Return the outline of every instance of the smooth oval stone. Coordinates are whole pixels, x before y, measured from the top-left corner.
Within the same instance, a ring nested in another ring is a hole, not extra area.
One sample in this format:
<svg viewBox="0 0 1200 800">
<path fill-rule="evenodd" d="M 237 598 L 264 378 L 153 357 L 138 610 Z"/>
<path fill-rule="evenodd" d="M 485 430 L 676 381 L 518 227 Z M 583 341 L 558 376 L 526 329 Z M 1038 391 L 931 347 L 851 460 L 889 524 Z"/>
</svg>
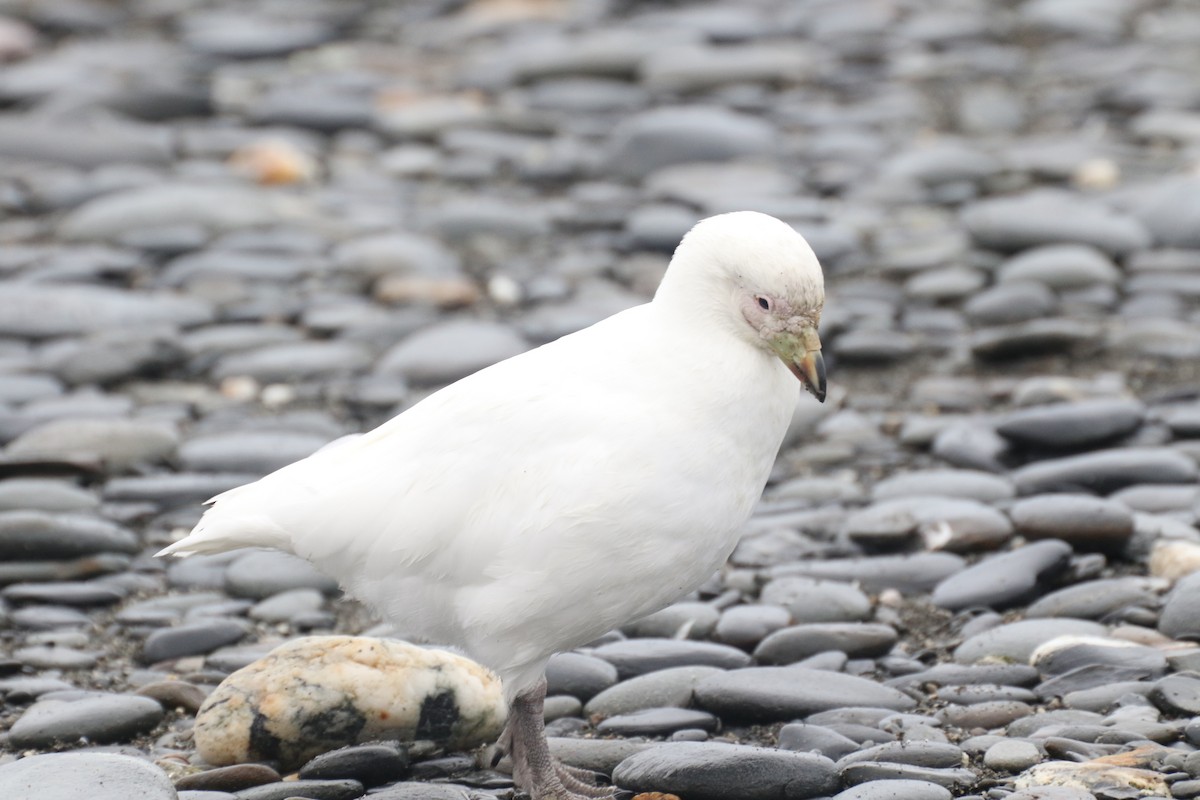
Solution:
<svg viewBox="0 0 1200 800">
<path fill-rule="evenodd" d="M 960 556 L 949 553 L 920 553 L 911 555 L 896 555 L 855 558 L 819 560 L 782 564 L 767 571 L 773 578 L 797 575 L 821 579 L 858 582 L 863 590 L 875 592 L 890 588 L 909 593 L 929 591 L 949 576 L 963 569 L 966 561 Z"/>
<path fill-rule="evenodd" d="M 1051 316 L 1057 307 L 1057 299 L 1054 292 L 1042 283 L 1025 282 L 996 285 L 976 294 L 964 303 L 963 311 L 971 321 L 981 326 L 1006 325 Z"/>
<path fill-rule="evenodd" d="M 1149 677 L 1156 678 L 1167 672 L 1168 663 L 1165 655 L 1157 649 L 1120 640 L 1104 639 L 1081 639 L 1073 637 L 1060 637 L 1043 645 L 1031 656 L 1031 662 L 1043 676 L 1064 676 L 1082 667 L 1113 667 L 1134 669 Z"/>
<path fill-rule="evenodd" d="M 754 651 L 754 657 L 760 664 L 791 664 L 825 651 L 839 651 L 853 658 L 880 656 L 889 651 L 898 639 L 898 634 L 890 625 L 865 623 L 817 623 L 793 626 L 776 631 L 764 639 Z"/>
<path fill-rule="evenodd" d="M 58 743 L 71 743 L 83 738 L 96 743 L 128 740 L 155 727 L 164 716 L 163 707 L 153 699 L 131 695 L 95 693 L 85 693 L 82 697 L 67 699 L 42 698 L 27 709 L 11 728 L 10 737 L 15 747 L 45 747 Z"/>
<path fill-rule="evenodd" d="M 81 581 L 77 582 L 49 582 L 12 584 L 0 592 L 5 599 L 18 603 L 56 603 L 67 606 L 78 606 L 83 607 L 109 605 L 119 602 L 129 593 L 125 590 L 112 584 L 95 581 Z"/>
<path fill-rule="evenodd" d="M 992 745 L 985 751 L 983 759 L 985 765 L 991 769 L 1013 773 L 1018 773 L 1040 762 L 1043 757 L 1041 750 L 1031 742 L 1013 739 L 999 741 Z"/>
<path fill-rule="evenodd" d="M 791 622 L 792 616 L 787 609 L 774 605 L 750 604 L 743 604 L 729 607 L 723 612 L 714 629 L 713 638 L 723 643 L 742 648 L 752 648 L 770 633 L 786 626 Z"/>
<path fill-rule="evenodd" d="M 1177 673 L 1160 679 L 1155 684 L 1149 695 L 1150 699 L 1160 708 L 1171 714 L 1183 714 L 1195 716 L 1200 713 L 1200 676 L 1195 673 Z"/>
<path fill-rule="evenodd" d="M 45 284 L 6 282 L 0 285 L 0 335 L 34 339 L 41 339 L 158 325 L 189 327 L 213 321 L 213 310 L 208 304 L 198 299 L 165 292 L 146 292 L 67 284 Z"/>
<path fill-rule="evenodd" d="M 946 685 L 939 688 L 938 693 L 938 698 L 947 702 L 960 705 L 969 705 L 1000 700 L 1016 700 L 1024 702 L 1035 702 L 1037 698 L 1036 694 L 1030 690 L 1019 687 L 981 684 L 973 685 Z"/>
<path fill-rule="evenodd" d="M 569 652 L 555 654 L 551 657 L 546 667 L 547 693 L 550 696 L 566 694 L 575 697 L 585 703 L 600 693 L 616 684 L 618 680 L 618 670 L 608 661 L 580 653 Z"/>
<path fill-rule="evenodd" d="M 436 323 L 409 336 L 386 353 L 377 363 L 376 371 L 382 374 L 399 375 L 414 385 L 432 385 L 450 383 L 491 365 L 526 351 L 530 345 L 515 329 L 501 323 L 472 320 L 452 320 Z"/>
<path fill-rule="evenodd" d="M 637 639 L 609 643 L 593 649 L 591 654 L 612 664 L 616 667 L 622 680 L 673 667 L 688 666 L 712 666 L 724 669 L 735 669 L 750 664 L 750 657 L 741 650 L 717 643 L 667 639 Z"/>
<path fill-rule="evenodd" d="M 179 457 L 184 468 L 192 470 L 263 475 L 306 457 L 328 444 L 330 437 L 314 433 L 267 431 L 237 431 L 197 436 L 183 443 L 179 449 Z"/>
<path fill-rule="evenodd" d="M 986 630 L 967 639 L 954 650 L 955 661 L 968 664 L 990 657 L 1003 658 L 1027 663 L 1035 650 L 1048 641 L 1059 636 L 1102 636 L 1105 632 L 1104 626 L 1089 621 L 1069 619 L 1038 619 L 1019 621 L 1005 624 Z"/>
<path fill-rule="evenodd" d="M 833 761 L 818 755 L 720 743 L 678 742 L 649 748 L 622 761 L 612 773 L 615 785 L 637 792 L 675 792 L 694 800 L 802 800 L 827 794 L 837 785 Z"/>
<path fill-rule="evenodd" d="M 235 795 L 240 800 L 289 800 L 300 797 L 310 800 L 354 800 L 364 795 L 364 787 L 360 782 L 348 779 L 336 780 L 302 780 L 283 781 L 242 790 Z"/>
<path fill-rule="evenodd" d="M 1135 218 L 1116 212 L 1097 202 L 1066 192 L 1051 190 L 1038 190 L 1023 194 L 983 200 L 965 207 L 961 219 L 977 243 L 986 248 L 1006 252 L 1014 252 L 1041 245 L 1061 243 L 1082 243 L 1091 245 L 1111 255 L 1122 256 L 1137 250 L 1145 249 L 1150 242 L 1150 236 L 1145 227 Z"/>
<path fill-rule="evenodd" d="M 708 639 L 720 616 L 720 611 L 709 604 L 698 602 L 680 602 L 640 619 L 623 626 L 622 632 L 631 637 L 660 637 L 669 638 Z"/>
<path fill-rule="evenodd" d="M 1059 244 L 1029 249 L 1000 265 L 997 270 L 997 281 L 1002 284 L 1026 281 L 1037 281 L 1057 291 L 1082 288 L 1098 284 L 1117 284 L 1121 278 L 1121 273 L 1112 260 L 1097 248 L 1078 244 Z"/>
<path fill-rule="evenodd" d="M 17 510 L 36 510 L 55 513 L 91 511 L 99 505 L 97 496 L 91 492 L 64 481 L 47 479 L 27 478 L 11 478 L 0 482 L 0 513 Z"/>
<path fill-rule="evenodd" d="M 861 762 L 873 762 L 898 763 L 937 768 L 960 767 L 964 762 L 964 752 L 956 745 L 939 742 L 907 741 L 898 741 L 877 745 L 859 750 L 840 759 L 837 763 L 838 769 L 843 769 L 850 764 Z"/>
<path fill-rule="evenodd" d="M 661 707 L 687 707 L 691 705 L 695 688 L 700 681 L 722 672 L 720 668 L 708 666 L 687 666 L 660 670 L 623 681 L 598 693 L 587 702 L 584 711 L 588 717 L 595 715 L 608 716 L 630 713 L 643 709 Z"/>
<path fill-rule="evenodd" d="M 141 656 L 143 661 L 150 663 L 173 660 L 185 656 L 206 654 L 222 646 L 238 642 L 248 634 L 249 626 L 241 620 L 217 618 L 153 631 L 144 642 Z"/>
<path fill-rule="evenodd" d="M 352 779 L 358 781 L 368 788 L 385 784 L 402 779 L 410 773 L 410 763 L 407 751 L 396 744 L 365 744 L 340 749 L 319 755 L 303 766 L 299 772 L 300 778 L 319 780 Z"/>
<path fill-rule="evenodd" d="M 158 767 L 143 759 L 114 753 L 86 752 L 67 752 L 34 755 L 0 766 L 0 796 L 14 800 L 37 797 L 41 800 L 77 800 L 83 796 L 93 800 L 176 800 L 177 793 L 169 777 Z"/>
<path fill-rule="evenodd" d="M 258 476 L 250 474 L 222 474 L 171 473 L 140 476 L 116 477 L 106 482 L 104 489 L 105 501 L 130 502 L 146 502 L 162 508 L 170 508 L 201 503 L 223 492 L 253 481 Z"/>
<path fill-rule="evenodd" d="M 609 776 L 620 762 L 636 753 L 657 745 L 655 743 L 638 739 L 589 739 L 570 737 L 551 737 L 547 738 L 551 754 L 566 764 Z"/>
<path fill-rule="evenodd" d="M 939 711 L 939 717 L 946 725 L 969 731 L 977 729 L 992 730 L 1001 728 L 1015 720 L 1034 713 L 1034 709 L 1027 703 L 1011 700 L 996 700 L 978 703 L 967 706 L 949 705 Z"/>
<path fill-rule="evenodd" d="M 795 722 L 784 725 L 779 731 L 778 742 L 779 749 L 806 752 L 813 752 L 836 760 L 861 748 L 859 743 L 827 727 L 805 723 Z"/>
<path fill-rule="evenodd" d="M 1158 627 L 1162 633 L 1176 639 L 1200 637 L 1200 571 L 1181 578 L 1167 595 L 1159 620 Z"/>
<path fill-rule="evenodd" d="M 932 782 L 917 780 L 895 779 L 877 779 L 848 788 L 833 796 L 833 800 L 950 800 L 952 794 L 946 787 Z"/>
<path fill-rule="evenodd" d="M 672 108 L 659 108 L 626 118 L 613 131 L 607 150 L 605 161 L 617 174 L 632 178 L 639 178 L 657 169 L 677 164 L 715 161 L 722 162 L 739 157 L 771 155 L 776 147 L 776 132 L 772 126 L 757 118 L 713 106 L 680 106 Z"/>
<path fill-rule="evenodd" d="M 178 445 L 178 434 L 174 426 L 168 423 L 151 420 L 70 418 L 54 419 L 27 430 L 10 443 L 6 451 L 9 455 L 33 459 L 55 459 L 87 461 L 99 458 L 108 467 L 119 470 L 149 462 L 158 462 L 174 454 Z"/>
<path fill-rule="evenodd" d="M 1129 486 L 1146 483 L 1194 483 L 1197 479 L 1197 466 L 1195 461 L 1180 453 L 1167 448 L 1146 447 L 1103 450 L 1084 454 L 1036 462 L 1020 468 L 1012 473 L 1019 493 L 1026 495 L 1057 491 L 1074 492 L 1110 493 Z"/>
<path fill-rule="evenodd" d="M 1086 495 L 1044 495 L 1023 499 L 1015 503 L 1009 512 L 1018 532 L 1031 539 L 1056 538 L 1085 549 L 1115 550 L 1123 546 L 1134 531 L 1134 518 L 1128 508 L 1119 503 Z"/>
<path fill-rule="evenodd" d="M 1145 412 L 1144 407 L 1136 401 L 1119 399 L 1096 399 L 1027 408 L 1011 412 L 997 423 L 996 430 L 1006 439 L 1025 446 L 1052 449 L 1076 449 L 1108 442 L 1133 432 L 1141 425 Z"/>
<path fill-rule="evenodd" d="M 622 736 L 665 736 L 680 730 L 691 729 L 698 729 L 711 732 L 719 728 L 719 720 L 709 713 L 692 709 L 672 708 L 652 708 L 610 717 L 601 722 L 597 727 L 597 732 Z"/>
<path fill-rule="evenodd" d="M 1054 539 L 1024 546 L 1008 553 L 988 557 L 968 568 L 949 577 L 937 585 L 931 598 L 935 605 L 952 610 L 958 610 L 975 606 L 1005 608 L 1027 601 L 1038 592 L 1040 586 L 1062 573 L 1068 565 L 1073 552 L 1068 544 Z"/>
<path fill-rule="evenodd" d="M 862 591 L 848 583 L 821 580 L 797 576 L 777 578 L 768 582 L 762 589 L 760 600 L 765 604 L 782 607 L 788 611 L 792 621 L 809 623 L 832 622 L 845 622 L 869 619 L 872 607 L 870 599 Z"/>
<path fill-rule="evenodd" d="M 74 514 L 55 514 L 32 510 L 0 511 L 0 559 L 7 561 L 47 559 L 63 559 L 109 552 L 133 554 L 140 550 L 140 541 L 133 532 L 105 520 Z"/>
<path fill-rule="evenodd" d="M 711 676 L 699 682 L 695 689 L 695 702 L 698 707 L 714 712 L 724 719 L 737 719 L 758 722 L 789 720 L 819 711 L 850 706 L 870 706 L 909 711 L 916 703 L 905 694 L 865 679 L 849 675 L 793 666 L 739 669 Z"/>
<path fill-rule="evenodd" d="M 335 594 L 339 589 L 336 581 L 320 572 L 309 562 L 297 556 L 279 551 L 249 552 L 231 563 L 225 572 L 225 590 L 233 596 L 260 600 L 287 591 L 298 589 L 314 589 L 326 595 Z"/>
<path fill-rule="evenodd" d="M 212 232 L 267 226 L 303 212 L 296 198 L 285 199 L 254 186 L 242 184 L 193 184 L 178 182 L 128 188 L 89 200 L 68 214 L 59 226 L 59 234 L 70 241 L 114 240 L 131 231 L 179 225 L 198 225 Z M 116 327 L 122 324 L 131 324 L 132 320 L 114 320 L 102 327 Z M 146 302 L 161 302 L 160 298 L 145 297 Z M 197 322 L 208 320 L 210 313 Z"/>
<path fill-rule="evenodd" d="M 1051 317 L 978 329 L 968 337 L 971 352 L 977 359 L 996 361 L 1026 357 L 1043 356 L 1053 353 L 1069 354 L 1094 348 L 1102 342 L 1103 330 L 1100 326 L 1089 321 L 1063 317 Z"/>
<path fill-rule="evenodd" d="M 234 792 L 244 789 L 280 781 L 281 777 L 276 770 L 266 765 L 258 764 L 240 764 L 224 767 L 218 767 L 178 778 L 175 784 L 177 789 L 182 790 L 221 792 Z"/>
<path fill-rule="evenodd" d="M 872 497 L 875 501 L 918 495 L 926 495 L 973 500 L 985 503 L 993 503 L 1015 497 L 1015 490 L 1011 481 L 988 472 L 965 469 L 925 469 L 895 474 L 877 483 L 872 490 Z"/>
<path fill-rule="evenodd" d="M 882 780 L 916 780 L 934 783 L 948 788 L 973 784 L 979 776 L 968 768 L 938 768 L 899 763 L 866 761 L 847 764 L 839 773 L 843 783 L 854 785 Z"/>
<path fill-rule="evenodd" d="M 440 784 L 415 781 L 396 783 L 378 792 L 371 793 L 371 800 L 474 800 L 476 794 L 466 787 L 448 784 Z"/>
<path fill-rule="evenodd" d="M 1034 668 L 1026 664 L 1008 663 L 1004 664 L 988 663 L 967 665 L 952 663 L 941 663 L 923 671 L 910 674 L 889 680 L 887 685 L 903 687 L 932 683 L 939 685 L 963 685 L 996 684 L 1003 686 L 1030 686 L 1037 682 L 1040 673 Z"/>
<path fill-rule="evenodd" d="M 1061 589 L 1039 598 L 1026 609 L 1025 618 L 1056 617 L 1070 617 L 1086 619 L 1099 619 L 1126 607 L 1154 608 L 1158 603 L 1157 580 L 1131 576 L 1127 577 L 1094 580 Z"/>
</svg>

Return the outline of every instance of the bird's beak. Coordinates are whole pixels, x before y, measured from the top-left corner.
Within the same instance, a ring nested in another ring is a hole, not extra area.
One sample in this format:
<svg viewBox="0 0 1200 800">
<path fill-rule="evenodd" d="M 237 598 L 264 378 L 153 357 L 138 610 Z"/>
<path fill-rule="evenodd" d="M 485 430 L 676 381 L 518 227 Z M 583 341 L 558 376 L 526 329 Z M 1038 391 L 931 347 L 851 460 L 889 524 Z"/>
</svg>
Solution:
<svg viewBox="0 0 1200 800">
<path fill-rule="evenodd" d="M 806 325 L 797 331 L 787 330 L 780 332 L 771 342 L 772 347 L 784 363 L 818 401 L 824 402 L 826 395 L 826 372 L 821 350 L 821 345 L 816 328 L 811 325 Z"/>
</svg>

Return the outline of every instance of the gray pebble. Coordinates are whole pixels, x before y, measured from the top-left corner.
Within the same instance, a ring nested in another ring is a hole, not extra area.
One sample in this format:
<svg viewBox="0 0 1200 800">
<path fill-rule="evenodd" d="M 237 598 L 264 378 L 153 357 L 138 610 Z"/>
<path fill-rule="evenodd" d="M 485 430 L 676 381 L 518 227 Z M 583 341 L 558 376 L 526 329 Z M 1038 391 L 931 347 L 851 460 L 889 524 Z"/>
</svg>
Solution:
<svg viewBox="0 0 1200 800">
<path fill-rule="evenodd" d="M 770 606 L 781 607 L 787 611 L 792 621 L 799 623 L 848 622 L 868 619 L 871 613 L 872 603 L 862 591 L 847 583 L 822 580 L 797 576 L 776 578 L 765 585 L 760 595 L 761 602 Z"/>
<path fill-rule="evenodd" d="M 1013 774 L 1019 773 L 1041 761 L 1044 755 L 1034 743 L 1018 739 L 1000 740 L 988 748 L 983 757 L 984 764 L 991 769 L 1007 772 Z"/>
<path fill-rule="evenodd" d="M 220 647 L 238 642 L 248 633 L 248 626 L 240 620 L 214 618 L 210 620 L 156 630 L 145 639 L 141 655 L 142 660 L 149 663 L 171 660 L 185 656 L 206 654 Z"/>
<path fill-rule="evenodd" d="M 709 666 L 686 666 L 659 670 L 620 682 L 598 693 L 587 702 L 584 710 L 586 715 L 614 716 L 649 708 L 673 706 L 678 708 L 691 706 L 695 688 L 700 681 L 722 672 L 720 668 Z"/>
<path fill-rule="evenodd" d="M 1079 455 L 1039 461 L 1016 470 L 1013 474 L 1019 494 L 1035 494 L 1053 491 L 1109 493 L 1130 486 L 1146 483 L 1193 483 L 1197 477 L 1197 467 L 1194 461 L 1172 449 L 1147 447 L 1100 450 Z"/>
<path fill-rule="evenodd" d="M 1104 627 L 1094 622 L 1070 619 L 1036 619 L 1007 623 L 975 635 L 960 644 L 954 652 L 955 660 L 961 663 L 970 664 L 985 658 L 1004 658 L 1020 662 L 1027 662 L 1034 651 L 1047 641 L 1062 635 L 1101 636 L 1105 631 Z"/>
<path fill-rule="evenodd" d="M 546 667 L 547 693 L 552 696 L 562 694 L 570 695 L 586 703 L 601 692 L 615 685 L 618 680 L 617 668 L 607 661 L 580 653 L 568 652 L 552 655 Z"/>
<path fill-rule="evenodd" d="M 1141 425 L 1145 411 L 1140 403 L 1128 400 L 1099 399 L 1032 407 L 1011 412 L 998 422 L 996 430 L 1007 439 L 1020 445 L 1050 449 L 1076 449 L 1101 444 L 1131 433 Z"/>
<path fill-rule="evenodd" d="M 844 653 L 851 658 L 880 656 L 888 652 L 898 639 L 897 631 L 889 625 L 866 623 L 814 623 L 783 628 L 767 636 L 754 650 L 754 657 L 759 664 L 791 664 L 825 651 L 836 651 Z"/>
<path fill-rule="evenodd" d="M 1018 532 L 1031 539 L 1055 538 L 1063 540 L 1080 549 L 1112 551 L 1119 550 L 1134 532 L 1133 514 L 1122 504 L 1088 495 L 1050 494 L 1021 500 L 1014 504 L 1009 512 Z"/>
<path fill-rule="evenodd" d="M 307 561 L 297 556 L 274 550 L 240 554 L 229 566 L 225 572 L 225 590 L 233 596 L 254 599 L 264 599 L 283 592 L 298 589 L 314 589 L 326 595 L 332 595 L 338 591 L 337 582 L 321 573 Z"/>
<path fill-rule="evenodd" d="M 877 779 L 848 788 L 835 795 L 833 800 L 950 800 L 952 794 L 946 787 L 928 781 L 904 779 Z"/>
</svg>

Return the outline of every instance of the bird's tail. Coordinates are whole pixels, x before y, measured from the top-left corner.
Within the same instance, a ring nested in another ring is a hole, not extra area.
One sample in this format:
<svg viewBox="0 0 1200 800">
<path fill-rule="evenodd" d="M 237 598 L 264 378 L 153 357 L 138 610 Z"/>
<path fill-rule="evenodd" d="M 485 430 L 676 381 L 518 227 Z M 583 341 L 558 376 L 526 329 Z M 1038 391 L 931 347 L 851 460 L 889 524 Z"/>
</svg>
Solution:
<svg viewBox="0 0 1200 800">
<path fill-rule="evenodd" d="M 270 517 L 260 512 L 249 512 L 240 507 L 248 504 L 238 502 L 240 493 L 255 484 L 251 484 L 221 494 L 209 501 L 212 505 L 205 513 L 198 524 L 186 537 L 156 553 L 156 557 L 168 556 L 183 557 L 193 555 L 214 554 L 247 547 L 268 547 L 291 551 L 291 538 L 283 528 Z"/>
</svg>

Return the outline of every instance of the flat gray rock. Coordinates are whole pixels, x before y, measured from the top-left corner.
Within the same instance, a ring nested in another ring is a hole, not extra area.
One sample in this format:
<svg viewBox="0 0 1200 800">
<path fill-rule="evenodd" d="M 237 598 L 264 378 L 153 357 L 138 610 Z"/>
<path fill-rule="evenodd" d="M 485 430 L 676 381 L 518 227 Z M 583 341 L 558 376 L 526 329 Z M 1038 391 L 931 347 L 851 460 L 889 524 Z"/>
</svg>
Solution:
<svg viewBox="0 0 1200 800">
<path fill-rule="evenodd" d="M 875 623 L 813 623 L 793 626 L 781 629 L 768 635 L 754 650 L 754 658 L 761 664 L 782 665 L 794 663 L 823 652 L 832 651 L 841 652 L 852 658 L 871 658 L 886 654 L 898 640 L 898 633 L 890 625 Z"/>
<path fill-rule="evenodd" d="M 1120 399 L 1095 399 L 1025 408 L 1012 411 L 999 420 L 996 429 L 1000 435 L 1019 445 L 1049 449 L 1076 449 L 1105 443 L 1131 433 L 1140 426 L 1145 415 L 1145 408 L 1137 401 Z"/>
<path fill-rule="evenodd" d="M 1134 518 L 1132 512 L 1121 503 L 1088 495 L 1066 494 L 1047 494 L 1020 500 L 1013 505 L 1009 512 L 1018 532 L 1030 539 L 1060 539 L 1082 550 L 1116 551 L 1122 548 L 1134 532 Z"/>
<path fill-rule="evenodd" d="M 829 581 L 799 576 L 774 578 L 764 586 L 760 595 L 761 602 L 769 606 L 781 607 L 790 613 L 792 621 L 799 623 L 844 622 L 869 619 L 873 605 L 866 594 L 848 582 Z"/>
<path fill-rule="evenodd" d="M 585 705 L 585 714 L 589 717 L 596 714 L 607 716 L 629 713 L 643 709 L 669 706 L 689 707 L 692 703 L 695 688 L 701 680 L 723 673 L 721 669 L 713 666 L 683 666 L 655 671 L 617 683 L 593 696 Z"/>
<path fill-rule="evenodd" d="M 915 707 L 916 703 L 907 695 L 869 680 L 845 674 L 791 666 L 787 667 L 759 667 L 735 670 L 711 676 L 699 682 L 695 689 L 695 704 L 699 707 L 714 712 L 723 718 L 757 722 L 789 720 L 830 709 L 859 706 L 879 707 L 902 711 Z"/>
<path fill-rule="evenodd" d="M 35 339 L 74 335 L 121 328 L 157 325 L 188 327 L 212 321 L 213 309 L 203 300 L 167 292 L 146 292 L 121 290 L 95 286 L 0 283 L 0 334 Z"/>
<path fill-rule="evenodd" d="M 966 664 L 971 664 L 990 657 L 1026 663 L 1037 648 L 1046 642 L 1059 636 L 1102 636 L 1105 632 L 1104 626 L 1090 621 L 1070 619 L 1039 619 L 1019 621 L 1005 624 L 984 631 L 965 640 L 954 652 L 955 661 Z"/>
<path fill-rule="evenodd" d="M 61 699 L 54 695 L 44 697 L 28 708 L 12 726 L 9 737 L 15 747 L 46 747 L 54 744 L 72 743 L 84 738 L 94 743 L 124 741 L 150 730 L 163 718 L 163 707 L 153 699 L 133 695 L 87 692 Z"/>
<path fill-rule="evenodd" d="M 747 666 L 751 658 L 741 650 L 717 643 L 657 638 L 623 640 L 603 645 L 592 650 L 591 654 L 612 664 L 616 667 L 622 680 L 664 669 L 686 666 L 711 666 L 723 669 L 734 669 Z"/>
<path fill-rule="evenodd" d="M 1039 190 L 1020 195 L 983 200 L 968 206 L 962 214 L 962 221 L 977 243 L 986 248 L 1007 252 L 1014 252 L 1041 245 L 1064 243 L 1086 243 L 1112 255 L 1122 256 L 1150 245 L 1151 236 L 1140 221 L 1087 198 L 1058 190 Z"/>
<path fill-rule="evenodd" d="M 85 797 L 91 800 L 176 800 L 177 794 L 170 779 L 160 768 L 142 759 L 111 753 L 65 752 L 30 756 L 0 767 L 0 795 L 7 800 L 78 800 Z"/>
<path fill-rule="evenodd" d="M 1158 483 L 1165 484 L 1194 483 L 1197 478 L 1197 463 L 1180 452 L 1167 448 L 1155 447 L 1131 448 L 1094 451 L 1084 454 L 1035 462 L 1014 471 L 1013 476 L 1019 492 L 1024 495 L 1057 491 L 1072 492 L 1110 493 L 1133 485 Z"/>
<path fill-rule="evenodd" d="M 670 792 L 695 800 L 799 800 L 828 794 L 837 784 L 833 761 L 818 755 L 730 744 L 686 742 L 658 745 L 631 756 L 619 764 L 613 774 L 613 782 L 622 788 L 638 792 Z"/>
<path fill-rule="evenodd" d="M 1055 540 L 1048 540 L 1023 546 L 1010 552 L 987 557 L 938 584 L 931 597 L 933 604 L 952 610 L 958 610 L 974 606 L 1005 608 L 1025 602 L 1037 594 L 1041 586 L 1066 570 L 1073 552 L 1069 544 Z"/>
<path fill-rule="evenodd" d="M 949 800 L 952 796 L 950 790 L 941 785 L 927 781 L 902 779 L 877 779 L 848 788 L 833 796 L 833 800 Z"/>
<path fill-rule="evenodd" d="M 140 542 L 133 532 L 108 521 L 87 516 L 71 514 L 56 514 L 30 510 L 0 511 L 0 559 L 7 561 L 74 558 L 102 553 L 116 553 L 133 554 L 140 550 Z"/>
</svg>

